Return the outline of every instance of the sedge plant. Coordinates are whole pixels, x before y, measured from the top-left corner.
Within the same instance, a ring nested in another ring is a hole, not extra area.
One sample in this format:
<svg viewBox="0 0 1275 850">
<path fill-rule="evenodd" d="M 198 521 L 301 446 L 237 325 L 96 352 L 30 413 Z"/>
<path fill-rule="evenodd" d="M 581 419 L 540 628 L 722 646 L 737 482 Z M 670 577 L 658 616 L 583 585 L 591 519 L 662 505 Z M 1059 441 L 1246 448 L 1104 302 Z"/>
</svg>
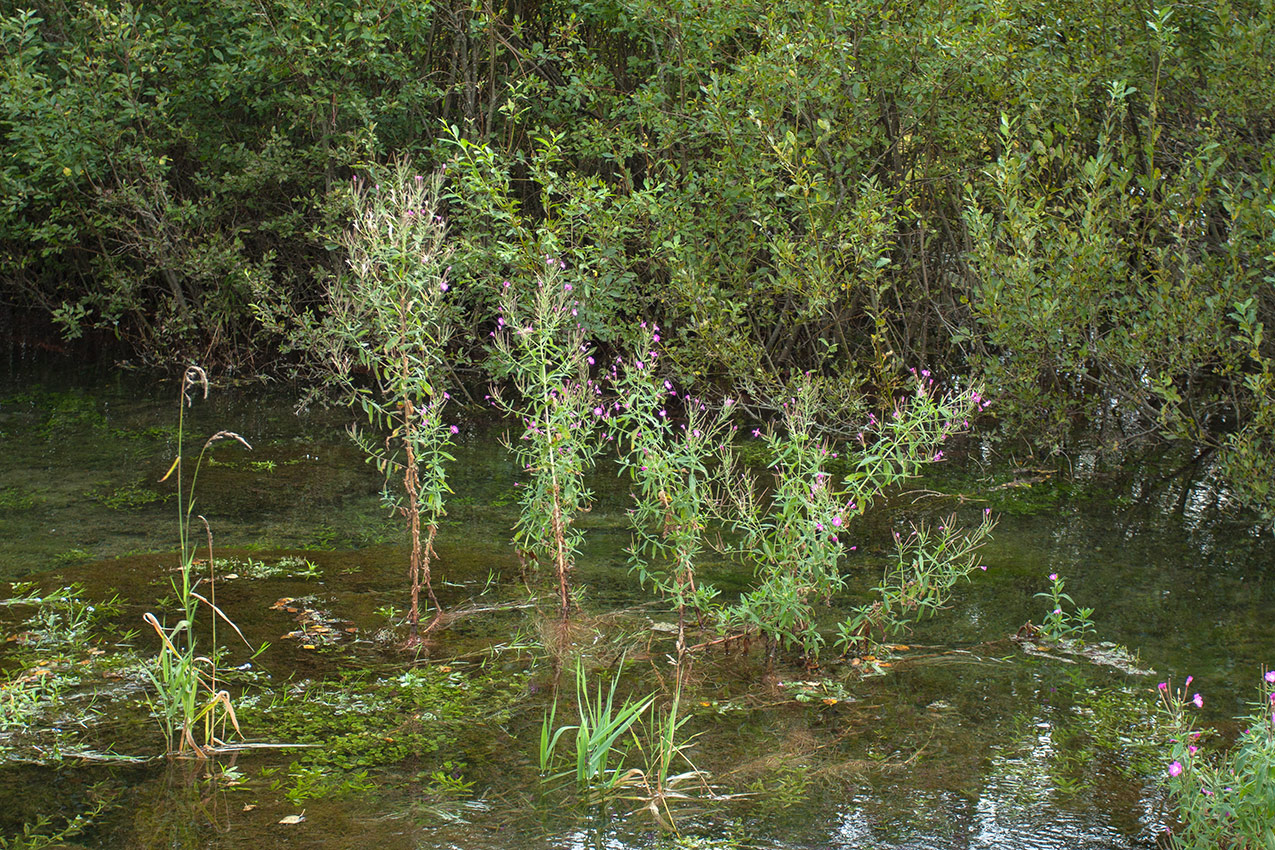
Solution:
<svg viewBox="0 0 1275 850">
<path fill-rule="evenodd" d="M 550 780 L 573 778 L 577 789 L 582 794 L 594 793 L 606 796 L 627 780 L 629 775 L 622 770 L 632 730 L 654 701 L 653 695 L 639 699 L 627 698 L 617 704 L 616 698 L 619 676 L 614 677 L 608 686 L 600 681 L 591 683 L 581 661 L 577 660 L 575 679 L 578 720 L 576 724 L 553 728 L 556 717 L 556 703 L 545 716 L 541 729 L 539 759 L 541 771 Z M 549 775 L 559 741 L 573 731 L 575 748 L 574 763 L 571 768 Z"/>
</svg>

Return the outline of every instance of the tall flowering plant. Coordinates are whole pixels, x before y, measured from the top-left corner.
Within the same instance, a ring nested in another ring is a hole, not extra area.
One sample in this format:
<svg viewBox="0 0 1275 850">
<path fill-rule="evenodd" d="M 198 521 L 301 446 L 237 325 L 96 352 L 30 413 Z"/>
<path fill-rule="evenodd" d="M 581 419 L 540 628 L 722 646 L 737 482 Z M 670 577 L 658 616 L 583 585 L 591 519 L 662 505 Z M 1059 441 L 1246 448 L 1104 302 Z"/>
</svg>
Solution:
<svg viewBox="0 0 1275 850">
<path fill-rule="evenodd" d="M 564 279 L 566 264 L 554 256 L 545 256 L 541 271 L 526 292 L 508 281 L 503 284 L 491 366 L 496 377 L 508 380 L 514 392 L 507 396 L 496 389 L 490 396 L 495 407 L 522 424 L 522 433 L 509 444 L 528 479 L 522 491 L 520 515 L 514 530 L 516 545 L 537 563 L 553 568 L 557 582 L 560 612 L 565 618 L 573 605 L 570 577 L 583 536 L 575 521 L 591 507 L 592 495 L 585 485 L 585 474 L 591 469 L 604 443 L 599 425 L 606 415 L 601 388 L 588 376 L 593 353 L 585 341 L 572 284 Z"/>
<path fill-rule="evenodd" d="M 661 376 L 657 368 L 659 327 L 642 325 L 644 347 L 636 356 L 612 366 L 612 374 L 618 398 L 613 404 L 615 425 L 620 435 L 619 467 L 634 480 L 634 507 L 629 511 L 634 535 L 629 562 L 644 584 L 673 601 L 678 613 L 678 652 L 684 653 L 687 612 L 702 616 L 718 592 L 697 579 L 694 565 L 705 547 L 706 522 L 713 515 L 722 460 L 729 452 L 731 400 L 713 408 L 688 394 L 680 397 L 671 380 Z M 677 422 L 671 411 L 679 402 L 684 416 Z"/>
<path fill-rule="evenodd" d="M 1161 778 L 1177 807 L 1177 822 L 1170 831 L 1172 846 L 1181 850 L 1212 850 L 1216 848 L 1258 849 L 1273 846 L 1275 817 L 1275 670 L 1264 673 L 1257 695 L 1247 714 L 1239 718 L 1243 730 L 1229 751 L 1211 751 L 1205 744 L 1208 736 L 1197 726 L 1196 716 L 1205 703 L 1202 695 L 1192 688 L 1191 676 L 1180 689 L 1167 682 L 1160 683 L 1161 714 L 1171 750 Z"/>
<path fill-rule="evenodd" d="M 818 419 L 824 413 L 818 380 L 807 377 L 783 405 L 780 426 L 753 434 L 765 441 L 771 457 L 769 488 L 763 489 L 753 476 L 733 468 L 726 477 L 732 510 L 725 519 L 740 534 L 735 552 L 756 567 L 760 583 L 727 610 L 740 628 L 756 630 L 776 644 L 815 658 L 826 641 L 819 628 L 816 605 L 830 603 L 847 585 L 841 562 L 852 548 L 846 545 L 847 528 L 886 488 L 915 475 L 925 463 L 941 460 L 943 441 L 967 425 L 967 417 L 984 402 L 976 393 L 941 395 L 927 373 L 917 374 L 911 396 L 898 401 L 883 421 L 872 416 L 858 438 L 848 473 L 838 476 L 830 470 L 839 453 L 820 433 Z M 858 609 L 841 628 L 842 643 L 853 641 L 916 607 L 902 596 L 886 598 L 896 584 L 941 573 L 969 572 L 968 556 L 991 528 L 989 519 L 959 546 L 951 534 L 921 536 L 916 543 L 925 554 L 903 562 L 926 565 L 879 587 L 883 602 L 868 610 Z M 921 601 L 932 606 L 936 600 L 928 596 Z"/>
<path fill-rule="evenodd" d="M 326 339 L 330 373 L 350 404 L 361 408 L 375 434 L 352 427 L 351 436 L 386 477 L 402 480 L 402 497 L 386 494 L 387 501 L 407 519 L 410 543 L 409 572 L 411 600 L 408 614 L 409 644 L 420 640 L 421 589 L 425 590 L 435 613 L 423 631 L 428 632 L 439 623 L 442 612 L 431 583 L 434 544 L 449 488 L 445 477 L 457 428 L 446 423 L 443 412 L 449 400 L 445 355 L 455 321 L 449 297 L 447 228 L 439 210 L 440 175 L 415 175 L 409 162 L 402 161 L 392 167 L 376 170 L 373 181 L 352 181 L 353 222 L 339 240 L 347 253 L 348 273 L 331 285 L 329 315 L 313 329 Z M 371 376 L 370 386 L 361 376 Z"/>
</svg>

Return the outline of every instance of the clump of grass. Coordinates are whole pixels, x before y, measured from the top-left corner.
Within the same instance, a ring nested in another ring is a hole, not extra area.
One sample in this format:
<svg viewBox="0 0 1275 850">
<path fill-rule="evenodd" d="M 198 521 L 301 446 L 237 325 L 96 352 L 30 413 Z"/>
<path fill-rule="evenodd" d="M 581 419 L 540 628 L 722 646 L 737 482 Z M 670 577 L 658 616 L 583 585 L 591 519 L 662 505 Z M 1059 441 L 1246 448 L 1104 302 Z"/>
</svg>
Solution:
<svg viewBox="0 0 1275 850">
<path fill-rule="evenodd" d="M 573 777 L 578 791 L 606 795 L 614 791 L 625 777 L 621 770 L 630 731 L 654 701 L 654 696 L 638 699 L 627 698 L 617 706 L 616 697 L 618 674 L 607 689 L 602 682 L 590 683 L 582 662 L 578 660 L 575 677 L 579 720 L 576 724 L 562 726 L 551 732 L 556 716 L 556 703 L 545 716 L 541 731 L 539 761 L 542 774 L 548 774 L 559 742 L 568 732 L 575 732 L 575 767 L 547 776 L 551 781 Z"/>
<path fill-rule="evenodd" d="M 211 530 L 205 518 L 193 514 L 196 482 L 203 461 L 210 446 L 222 440 L 232 440 L 251 450 L 251 446 L 237 433 L 221 430 L 206 440 L 192 468 L 188 485 L 184 479 L 184 411 L 192 402 L 192 391 L 201 389 L 206 399 L 209 389 L 206 373 L 198 366 L 190 366 L 184 374 L 179 395 L 178 455 L 161 482 L 175 474 L 180 545 L 180 569 L 172 584 L 181 614 L 176 625 L 167 626 L 149 611 L 143 617 L 158 635 L 161 645 L 155 664 L 147 673 L 156 694 L 151 704 L 164 732 L 169 755 L 204 757 L 222 743 L 228 727 L 240 732 L 230 693 L 218 685 L 217 652 L 199 654 L 194 628 L 200 604 L 213 611 L 212 644 L 216 648 L 216 620 L 220 618 L 243 637 L 235 625 L 215 603 L 215 579 L 216 561 L 213 556 Z M 202 524 L 208 544 L 208 596 L 200 592 L 204 578 L 196 574 L 195 550 L 191 529 L 196 518 Z"/>
</svg>

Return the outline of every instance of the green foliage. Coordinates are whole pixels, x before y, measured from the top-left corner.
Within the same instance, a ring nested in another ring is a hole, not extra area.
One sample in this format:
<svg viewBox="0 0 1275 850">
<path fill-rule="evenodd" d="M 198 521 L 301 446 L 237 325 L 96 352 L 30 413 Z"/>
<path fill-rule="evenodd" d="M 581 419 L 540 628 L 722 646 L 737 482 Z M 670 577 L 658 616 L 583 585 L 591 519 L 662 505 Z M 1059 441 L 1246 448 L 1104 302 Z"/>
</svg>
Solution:
<svg viewBox="0 0 1275 850">
<path fill-rule="evenodd" d="M 734 550 L 756 568 L 760 583 L 725 610 L 733 622 L 746 629 L 755 629 L 782 646 L 815 658 L 824 642 L 815 606 L 828 603 L 844 590 L 847 578 L 841 567 L 850 526 L 885 489 L 916 474 L 924 463 L 940 459 L 942 443 L 982 401 L 977 393 L 941 397 L 928 375 L 917 375 L 912 397 L 901 401 L 879 422 L 873 414 L 860 437 L 847 474 L 838 478 L 828 468 L 840 455 L 819 435 L 818 417 L 828 415 L 819 383 L 807 378 L 784 404 L 781 426 L 769 429 L 763 436 L 773 458 L 769 465 L 774 481 L 766 495 L 752 477 L 731 469 L 726 475 L 732 503 L 727 520 L 740 535 Z M 953 531 L 918 537 L 918 549 L 902 556 L 900 572 L 878 588 L 885 598 L 870 609 L 862 609 L 842 630 L 842 642 L 867 635 L 872 628 L 895 630 L 899 624 L 941 604 L 953 582 L 973 568 L 971 554 L 992 526 L 986 520 L 981 528 L 965 537 Z"/>
<path fill-rule="evenodd" d="M 907 538 L 895 531 L 896 559 L 886 570 L 883 581 L 872 590 L 877 599 L 859 607 L 839 626 L 838 646 L 847 649 L 875 638 L 902 632 L 911 624 L 932 616 L 946 605 L 957 582 L 968 579 L 978 568 L 976 552 L 990 536 L 995 524 L 989 509 L 984 511 L 982 524 L 968 530 L 957 529 L 955 516 L 949 516 L 936 527 L 925 525 L 915 526 Z"/>
<path fill-rule="evenodd" d="M 220 430 L 205 441 L 185 483 L 185 410 L 193 401 L 191 394 L 201 389 L 206 399 L 209 388 L 207 376 L 199 366 L 187 367 L 180 382 L 177 456 L 164 479 L 175 473 L 180 554 L 179 574 L 171 583 L 180 610 L 178 622 L 168 627 L 148 611 L 143 617 L 160 639 L 160 650 L 153 667 L 145 670 L 155 695 L 150 705 L 164 732 L 168 754 L 206 758 L 210 750 L 221 743 L 229 727 L 240 730 L 229 692 L 218 685 L 218 651 L 202 656 L 196 647 L 195 624 L 200 603 L 214 614 L 211 641 L 216 648 L 216 619 L 221 618 L 238 633 L 238 629 L 216 605 L 215 563 L 207 521 L 200 515 L 208 540 L 209 589 L 207 597 L 198 591 L 204 579 L 196 573 L 195 545 L 191 535 L 197 481 L 207 450 L 216 442 L 228 439 L 252 448 L 238 433 Z"/>
<path fill-rule="evenodd" d="M 652 327 L 646 360 L 629 362 L 612 369 L 618 396 L 614 421 L 621 436 L 620 469 L 633 479 L 635 506 L 629 513 L 634 532 L 630 563 L 642 582 L 674 602 L 678 615 L 678 651 L 685 651 L 685 613 L 705 614 L 718 591 L 696 579 L 695 564 L 705 545 L 706 523 L 716 510 L 716 489 L 720 483 L 720 458 L 729 450 L 726 443 L 733 402 L 728 399 L 721 408 L 710 411 L 703 401 L 686 394 L 680 399 L 687 420 L 676 425 L 668 409 L 678 397 L 671 381 L 659 375 L 654 357 L 659 339 L 659 326 Z"/>
<path fill-rule="evenodd" d="M 639 319 L 667 328 L 665 368 L 681 387 L 737 394 L 805 370 L 891 398 L 909 362 L 977 378 L 997 398 L 1004 431 L 1048 450 L 1069 448 L 1077 429 L 1098 429 L 1107 448 L 1146 438 L 1180 441 L 1217 456 L 1214 469 L 1238 500 L 1270 515 L 1269 468 L 1275 445 L 1269 370 L 1275 181 L 1270 145 L 1275 42 L 1270 0 L 1139 7 L 1076 2 L 833 2 L 695 4 L 677 0 L 436 5 L 390 1 L 229 0 L 214 6 L 182 0 L 119 6 L 96 0 L 52 11 L 15 9 L 1 16 L 0 132 L 8 156 L 0 166 L 0 274 L 6 301 L 34 307 L 72 337 L 93 332 L 122 339 L 151 360 L 210 351 L 223 362 L 265 365 L 275 346 L 313 356 L 312 339 L 289 333 L 294 313 L 327 308 L 353 205 L 349 170 L 409 155 L 423 172 L 445 166 L 461 328 L 453 347 L 477 353 L 489 338 L 503 280 L 533 280 L 545 254 L 565 261 L 586 336 L 621 353 Z"/>
<path fill-rule="evenodd" d="M 615 698 L 620 676 L 613 677 L 608 689 L 602 681 L 596 681 L 593 696 L 582 660 L 577 660 L 575 679 L 578 715 L 578 723 L 559 727 L 550 732 L 557 708 L 545 716 L 541 734 L 540 763 L 543 774 L 552 763 L 559 740 L 570 731 L 575 733 L 575 752 L 574 769 L 551 775 L 550 780 L 573 776 L 578 792 L 612 793 L 626 779 L 622 769 L 631 730 L 654 701 L 654 697 L 639 699 L 627 698 L 617 706 Z"/>
<path fill-rule="evenodd" d="M 1162 719 L 1171 742 L 1171 760 L 1163 781 L 1176 803 L 1180 825 L 1171 833 L 1172 847 L 1185 850 L 1226 847 L 1253 849 L 1275 845 L 1275 702 L 1275 674 L 1267 673 L 1248 714 L 1240 718 L 1243 730 L 1235 744 L 1227 750 L 1209 752 L 1188 706 L 1202 702 L 1199 693 L 1188 699 L 1189 677 L 1181 690 L 1160 684 Z"/>
<path fill-rule="evenodd" d="M 1057 641 L 1068 639 L 1083 639 L 1088 635 L 1097 633 L 1094 624 L 1090 617 L 1094 609 L 1078 607 L 1069 594 L 1065 593 L 1065 581 L 1057 572 L 1049 575 L 1052 584 L 1049 591 L 1037 593 L 1035 597 L 1049 600 L 1050 609 L 1043 620 L 1040 627 L 1042 635 L 1048 640 Z M 1073 609 L 1065 611 L 1064 604 Z"/>
<path fill-rule="evenodd" d="M 515 528 L 515 540 L 521 551 L 554 569 L 558 584 L 560 613 L 565 617 L 572 605 L 569 577 L 583 535 L 574 522 L 590 506 L 591 496 L 583 480 L 603 446 L 598 423 L 603 414 L 600 388 L 588 377 L 588 361 L 593 359 L 577 317 L 579 305 L 571 284 L 562 279 L 567 264 L 555 256 L 542 255 L 538 272 L 530 280 L 504 283 L 492 362 L 496 376 L 509 379 L 519 398 L 510 400 L 496 390 L 490 398 L 499 410 L 520 420 L 523 434 L 510 447 L 528 477 L 521 494 L 521 512 Z"/>
<path fill-rule="evenodd" d="M 317 766 L 342 773 L 397 764 L 411 758 L 427 758 L 438 751 L 451 754 L 480 723 L 501 723 L 507 719 L 523 689 L 519 678 L 494 674 L 471 675 L 457 670 L 429 666 L 388 674 L 356 670 L 328 680 L 301 683 L 286 693 L 242 698 L 239 709 L 246 721 L 270 730 L 281 741 L 311 745 L 301 753 L 301 766 Z"/>
</svg>

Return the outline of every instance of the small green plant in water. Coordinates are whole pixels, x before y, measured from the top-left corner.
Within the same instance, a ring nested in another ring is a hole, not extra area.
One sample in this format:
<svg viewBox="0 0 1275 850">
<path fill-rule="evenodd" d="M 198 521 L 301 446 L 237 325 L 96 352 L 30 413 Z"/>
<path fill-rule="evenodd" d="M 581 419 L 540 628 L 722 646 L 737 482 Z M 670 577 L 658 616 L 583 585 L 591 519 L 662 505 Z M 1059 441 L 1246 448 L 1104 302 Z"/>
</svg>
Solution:
<svg viewBox="0 0 1275 850">
<path fill-rule="evenodd" d="M 548 774 L 560 739 L 569 732 L 575 732 L 575 768 L 550 775 L 547 779 L 554 780 L 573 777 L 578 791 L 608 795 L 625 779 L 621 769 L 631 730 L 654 701 L 654 697 L 639 699 L 627 698 L 617 706 L 618 673 L 607 688 L 600 680 L 591 687 L 582 662 L 578 660 L 575 677 L 579 723 L 553 729 L 557 704 L 546 713 L 541 729 L 539 759 L 542 774 Z"/>
<path fill-rule="evenodd" d="M 1056 572 L 1049 575 L 1051 586 L 1048 591 L 1036 593 L 1035 597 L 1049 599 L 1050 609 L 1039 628 L 1043 637 L 1054 642 L 1066 639 L 1083 640 L 1086 636 L 1096 633 L 1095 625 L 1090 617 L 1095 609 L 1078 607 L 1069 594 L 1065 593 L 1065 580 Z"/>
</svg>

